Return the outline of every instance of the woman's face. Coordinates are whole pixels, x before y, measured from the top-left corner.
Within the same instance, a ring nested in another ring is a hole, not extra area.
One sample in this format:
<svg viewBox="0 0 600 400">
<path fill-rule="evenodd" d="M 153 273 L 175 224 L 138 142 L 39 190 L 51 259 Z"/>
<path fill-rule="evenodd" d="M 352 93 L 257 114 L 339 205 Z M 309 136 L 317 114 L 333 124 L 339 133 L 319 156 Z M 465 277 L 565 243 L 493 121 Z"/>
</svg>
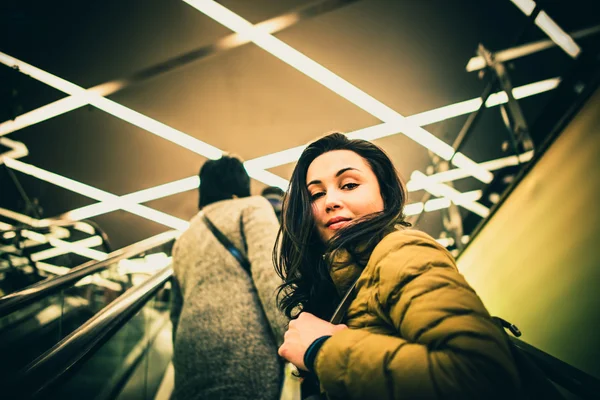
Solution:
<svg viewBox="0 0 600 400">
<path fill-rule="evenodd" d="M 328 241 L 338 230 L 347 225 L 350 221 L 365 215 L 384 210 L 384 203 L 380 192 L 380 188 L 377 178 L 368 163 L 355 152 L 348 150 L 335 150 L 323 154 L 313 160 L 308 169 L 306 183 L 312 203 L 313 216 L 316 227 L 323 242 Z"/>
</svg>

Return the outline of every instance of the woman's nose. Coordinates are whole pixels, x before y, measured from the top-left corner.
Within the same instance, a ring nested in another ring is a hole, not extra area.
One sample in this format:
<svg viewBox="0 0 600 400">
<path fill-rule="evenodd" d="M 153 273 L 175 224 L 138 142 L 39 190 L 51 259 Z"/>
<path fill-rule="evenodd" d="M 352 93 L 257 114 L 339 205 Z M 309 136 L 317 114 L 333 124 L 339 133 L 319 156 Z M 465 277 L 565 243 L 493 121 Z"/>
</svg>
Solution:
<svg viewBox="0 0 600 400">
<path fill-rule="evenodd" d="M 325 202 L 326 212 L 330 212 L 334 210 L 342 208 L 342 204 L 338 196 L 331 194 L 328 193 Z"/>
</svg>

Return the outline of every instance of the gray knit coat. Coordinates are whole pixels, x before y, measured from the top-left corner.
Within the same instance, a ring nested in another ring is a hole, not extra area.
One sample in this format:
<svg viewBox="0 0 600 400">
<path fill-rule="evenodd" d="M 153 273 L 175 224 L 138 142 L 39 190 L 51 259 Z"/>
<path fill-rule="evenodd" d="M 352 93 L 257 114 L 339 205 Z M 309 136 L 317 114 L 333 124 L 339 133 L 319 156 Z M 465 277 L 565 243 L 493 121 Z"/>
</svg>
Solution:
<svg viewBox="0 0 600 400">
<path fill-rule="evenodd" d="M 173 251 L 173 263 L 174 273 L 171 318 L 173 323 L 175 382 L 174 399 L 254 399 L 277 400 L 280 392 L 282 364 L 277 354 L 278 346 L 282 343 L 287 321 L 277 308 L 275 292 L 281 281 L 274 271 L 271 256 L 279 225 L 272 207 L 264 197 L 254 197 L 221 201 L 207 206 L 203 210 L 216 227 L 231 240 L 236 247 L 245 252 L 251 263 L 251 277 L 215 237 L 198 214 L 190 222 L 190 227 L 176 241 Z M 243 236 L 247 246 L 247 252 L 243 244 Z"/>
</svg>

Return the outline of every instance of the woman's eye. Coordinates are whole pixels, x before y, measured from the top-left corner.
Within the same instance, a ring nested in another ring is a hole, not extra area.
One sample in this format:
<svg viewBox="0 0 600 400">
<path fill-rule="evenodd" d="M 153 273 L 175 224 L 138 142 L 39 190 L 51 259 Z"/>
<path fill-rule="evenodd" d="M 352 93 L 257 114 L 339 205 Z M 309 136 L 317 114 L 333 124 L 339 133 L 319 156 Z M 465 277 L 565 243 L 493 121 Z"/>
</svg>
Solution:
<svg viewBox="0 0 600 400">
<path fill-rule="evenodd" d="M 354 189 L 360 185 L 356 183 L 347 183 L 342 186 L 342 189 L 346 189 L 350 190 Z"/>
<path fill-rule="evenodd" d="M 324 192 L 320 192 L 312 194 L 311 195 L 311 200 L 313 200 L 313 201 L 323 196 L 324 194 Z"/>
</svg>

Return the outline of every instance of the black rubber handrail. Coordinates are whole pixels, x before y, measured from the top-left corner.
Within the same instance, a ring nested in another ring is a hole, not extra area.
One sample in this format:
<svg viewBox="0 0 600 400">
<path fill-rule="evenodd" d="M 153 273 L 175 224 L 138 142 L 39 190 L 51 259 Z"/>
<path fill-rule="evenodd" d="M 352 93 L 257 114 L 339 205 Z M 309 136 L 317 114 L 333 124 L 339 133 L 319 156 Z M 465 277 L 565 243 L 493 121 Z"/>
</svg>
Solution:
<svg viewBox="0 0 600 400">
<path fill-rule="evenodd" d="M 127 259 L 152 249 L 174 241 L 178 234 L 178 231 L 168 231 L 110 253 L 105 260 L 99 261 L 93 260 L 72 268 L 69 272 L 64 275 L 51 278 L 37 283 L 17 292 L 10 294 L 0 298 L 0 317 L 5 316 L 19 309 L 58 292 L 63 289 L 71 286 L 84 277 L 101 271 L 109 267 L 120 260 Z"/>
<path fill-rule="evenodd" d="M 40 395 L 55 387 L 69 377 L 107 341 L 136 315 L 139 310 L 159 291 L 172 276 L 173 272 L 172 267 L 168 266 L 156 273 L 138 286 L 132 287 L 76 330 L 13 376 L 7 377 L 7 381 L 2 383 L 3 391 L 11 398 L 29 398 Z"/>
<path fill-rule="evenodd" d="M 588 399 L 596 398 L 600 392 L 600 380 L 557 358 L 523 341 L 510 336 L 510 340 L 536 364 L 538 368 L 542 370 L 546 377 L 556 384 L 581 398 Z"/>
</svg>

